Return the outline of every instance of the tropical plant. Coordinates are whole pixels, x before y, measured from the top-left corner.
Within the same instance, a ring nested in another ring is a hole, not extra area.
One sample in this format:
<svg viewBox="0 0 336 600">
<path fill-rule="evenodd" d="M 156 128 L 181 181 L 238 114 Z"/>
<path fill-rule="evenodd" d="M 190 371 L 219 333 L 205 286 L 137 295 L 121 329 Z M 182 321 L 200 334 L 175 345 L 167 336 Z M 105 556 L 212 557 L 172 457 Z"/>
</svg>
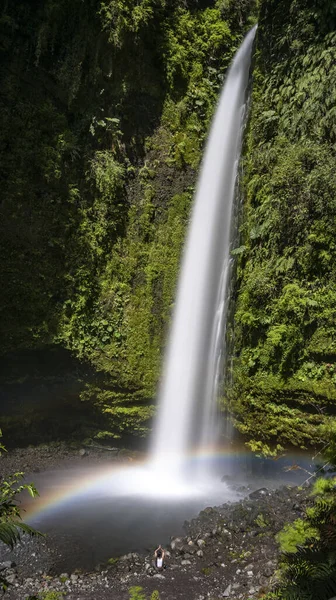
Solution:
<svg viewBox="0 0 336 600">
<path fill-rule="evenodd" d="M 18 472 L 0 481 L 0 541 L 12 548 L 20 541 L 22 534 L 27 534 L 31 536 L 36 535 L 42 535 L 41 533 L 23 522 L 17 496 L 26 490 L 33 497 L 39 494 L 33 484 L 19 484 L 23 477 L 23 472 Z M 0 575 L 0 585 L 6 588 L 8 584 L 4 578 Z M 4 446 L 0 445 L 0 449 L 4 450 Z"/>
</svg>

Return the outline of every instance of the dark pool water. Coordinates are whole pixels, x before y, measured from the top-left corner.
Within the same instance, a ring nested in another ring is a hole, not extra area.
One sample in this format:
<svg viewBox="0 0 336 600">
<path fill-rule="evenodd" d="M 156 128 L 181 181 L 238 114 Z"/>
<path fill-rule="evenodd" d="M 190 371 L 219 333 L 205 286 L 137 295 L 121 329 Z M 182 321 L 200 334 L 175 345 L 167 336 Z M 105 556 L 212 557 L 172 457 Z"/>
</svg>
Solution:
<svg viewBox="0 0 336 600">
<path fill-rule="evenodd" d="M 252 491 L 264 487 L 274 489 L 283 485 L 300 485 L 314 472 L 315 466 L 311 455 L 290 453 L 276 460 L 256 457 L 236 447 L 212 457 L 193 459 L 188 463 L 186 473 L 190 475 L 185 488 L 168 481 L 164 472 L 149 477 L 143 465 L 136 467 L 115 467 L 115 463 L 110 465 L 82 468 L 68 466 L 62 470 L 33 474 L 33 478 L 41 496 L 37 501 L 27 502 L 27 521 L 50 536 L 55 544 L 60 546 L 67 557 L 67 569 L 89 568 L 110 558 L 130 552 L 150 551 L 160 543 L 168 544 L 171 536 L 182 534 L 184 521 L 195 517 L 203 508 L 239 500 Z M 65 548 L 63 542 L 65 538 L 82 550 L 73 553 Z M 196 476 L 201 463 L 203 477 Z"/>
</svg>

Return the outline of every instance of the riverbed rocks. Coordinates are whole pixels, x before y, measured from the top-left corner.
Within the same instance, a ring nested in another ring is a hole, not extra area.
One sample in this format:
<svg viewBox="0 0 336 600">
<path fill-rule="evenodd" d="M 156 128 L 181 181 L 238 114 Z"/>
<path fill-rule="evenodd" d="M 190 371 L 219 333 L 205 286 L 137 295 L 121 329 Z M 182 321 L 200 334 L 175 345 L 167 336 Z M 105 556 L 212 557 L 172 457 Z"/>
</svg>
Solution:
<svg viewBox="0 0 336 600">
<path fill-rule="evenodd" d="M 185 525 L 185 536 L 172 537 L 166 548 L 166 568 L 160 572 L 156 570 L 153 561 L 154 548 L 146 554 L 132 552 L 119 557 L 112 558 L 104 565 L 97 565 L 97 570 L 91 573 L 59 571 L 55 573 L 57 558 L 51 539 L 31 540 L 24 536 L 22 545 L 13 554 L 6 550 L 0 553 L 0 570 L 10 583 L 5 600 L 24 600 L 31 595 L 50 590 L 65 593 L 64 600 L 108 600 L 112 597 L 121 600 L 128 600 L 131 586 L 142 586 L 148 597 L 156 588 L 166 600 L 197 600 L 201 598 L 227 598 L 231 600 L 243 600 L 257 598 L 277 581 L 275 573 L 279 553 L 276 536 L 286 522 L 294 521 L 310 502 L 309 491 L 286 487 L 275 491 L 263 489 L 235 503 L 207 508 Z"/>
</svg>

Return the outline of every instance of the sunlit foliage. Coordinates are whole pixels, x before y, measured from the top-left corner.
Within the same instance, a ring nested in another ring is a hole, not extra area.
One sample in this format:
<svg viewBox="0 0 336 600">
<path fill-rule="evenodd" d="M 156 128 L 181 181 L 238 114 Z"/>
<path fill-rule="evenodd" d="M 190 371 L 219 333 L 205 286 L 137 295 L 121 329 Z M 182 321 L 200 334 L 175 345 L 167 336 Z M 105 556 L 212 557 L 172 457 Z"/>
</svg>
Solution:
<svg viewBox="0 0 336 600">
<path fill-rule="evenodd" d="M 235 350 L 234 378 L 235 386 L 230 395 L 238 417 L 240 430 L 260 443 L 292 443 L 302 447 L 325 440 L 321 424 L 326 422 L 336 400 L 336 335 L 335 320 L 336 286 L 336 247 L 335 242 L 336 204 L 334 83 L 336 79 L 335 33 L 333 26 L 335 11 L 334 3 L 296 0 L 281 3 L 262 1 L 258 35 L 251 118 L 245 151 L 243 189 L 245 204 L 238 257 L 238 272 L 234 326 L 234 344 Z"/>
</svg>

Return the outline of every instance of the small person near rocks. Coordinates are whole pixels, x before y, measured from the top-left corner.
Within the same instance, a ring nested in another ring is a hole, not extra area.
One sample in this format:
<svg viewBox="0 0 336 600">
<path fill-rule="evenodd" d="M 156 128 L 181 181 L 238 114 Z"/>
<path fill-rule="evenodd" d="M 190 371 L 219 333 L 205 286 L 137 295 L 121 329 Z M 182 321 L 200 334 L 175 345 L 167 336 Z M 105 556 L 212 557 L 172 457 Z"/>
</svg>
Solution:
<svg viewBox="0 0 336 600">
<path fill-rule="evenodd" d="M 160 571 L 164 569 L 165 567 L 164 559 L 165 555 L 165 551 L 160 544 L 156 550 L 155 549 L 154 556 L 154 564 L 156 569 Z"/>
</svg>

